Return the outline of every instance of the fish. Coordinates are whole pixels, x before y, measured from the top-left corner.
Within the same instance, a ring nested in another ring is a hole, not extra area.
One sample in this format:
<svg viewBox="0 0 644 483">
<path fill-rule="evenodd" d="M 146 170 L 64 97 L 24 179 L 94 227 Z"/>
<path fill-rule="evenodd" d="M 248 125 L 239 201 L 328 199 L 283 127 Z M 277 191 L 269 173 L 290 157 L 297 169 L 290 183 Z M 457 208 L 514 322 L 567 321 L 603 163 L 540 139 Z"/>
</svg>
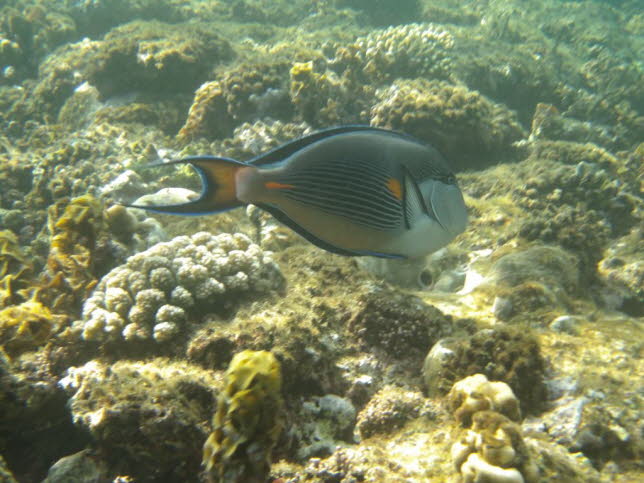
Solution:
<svg viewBox="0 0 644 483">
<path fill-rule="evenodd" d="M 336 127 L 316 132 L 287 143 L 245 162 L 211 155 L 193 156 L 156 164 L 164 165 L 190 164 L 199 175 L 202 184 L 200 197 L 187 202 L 163 205 L 132 204 L 127 206 L 164 214 L 199 215 L 219 213 L 250 204 L 264 210 L 316 246 L 334 254 L 349 256 L 369 256 L 394 259 L 422 257 L 446 245 L 466 229 L 467 223 L 467 209 L 455 176 L 444 157 L 433 147 L 406 134 L 381 128 L 357 125 Z"/>
</svg>

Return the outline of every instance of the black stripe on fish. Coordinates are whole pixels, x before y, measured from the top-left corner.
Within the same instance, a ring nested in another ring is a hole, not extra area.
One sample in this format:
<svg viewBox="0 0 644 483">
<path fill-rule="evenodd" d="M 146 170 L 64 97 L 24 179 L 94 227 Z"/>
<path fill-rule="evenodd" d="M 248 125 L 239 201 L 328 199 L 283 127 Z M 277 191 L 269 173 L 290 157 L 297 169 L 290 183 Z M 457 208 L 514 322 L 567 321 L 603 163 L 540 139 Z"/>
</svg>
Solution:
<svg viewBox="0 0 644 483">
<path fill-rule="evenodd" d="M 399 228 L 402 222 L 402 202 L 387 187 L 388 178 L 383 169 L 376 169 L 381 173 L 365 171 L 363 163 L 356 164 L 331 162 L 331 166 L 343 168 L 334 170 L 324 169 L 324 173 L 317 167 L 303 167 L 295 173 L 287 173 L 279 178 L 279 183 L 293 187 L 280 190 L 285 197 L 317 208 L 327 213 L 344 217 L 358 224 L 380 230 L 391 230 Z"/>
</svg>

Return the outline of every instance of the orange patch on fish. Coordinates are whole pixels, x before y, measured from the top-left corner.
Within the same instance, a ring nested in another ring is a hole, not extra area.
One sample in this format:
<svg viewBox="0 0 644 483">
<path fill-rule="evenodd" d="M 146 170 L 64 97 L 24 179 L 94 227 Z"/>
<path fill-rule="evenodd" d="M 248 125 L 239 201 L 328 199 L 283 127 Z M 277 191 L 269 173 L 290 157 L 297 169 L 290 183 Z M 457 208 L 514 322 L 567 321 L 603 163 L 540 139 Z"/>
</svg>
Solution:
<svg viewBox="0 0 644 483">
<path fill-rule="evenodd" d="M 394 196 L 396 198 L 401 201 L 403 197 L 402 188 L 400 181 L 394 178 L 390 178 L 387 182 L 387 186 L 390 191 Z"/>
<path fill-rule="evenodd" d="M 268 189 L 293 189 L 296 187 L 293 185 L 280 183 L 278 182 L 266 182 L 264 186 Z"/>
</svg>

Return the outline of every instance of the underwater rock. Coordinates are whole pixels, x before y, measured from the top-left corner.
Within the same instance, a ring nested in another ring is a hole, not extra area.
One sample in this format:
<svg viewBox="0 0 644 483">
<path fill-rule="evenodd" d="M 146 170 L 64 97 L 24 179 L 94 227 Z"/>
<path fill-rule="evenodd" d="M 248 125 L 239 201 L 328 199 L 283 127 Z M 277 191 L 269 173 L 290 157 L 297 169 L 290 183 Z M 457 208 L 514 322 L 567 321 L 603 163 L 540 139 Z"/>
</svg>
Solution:
<svg viewBox="0 0 644 483">
<path fill-rule="evenodd" d="M 421 393 L 403 389 L 395 386 L 387 385 L 373 396 L 364 408 L 359 412 L 356 425 L 356 429 L 361 438 L 365 439 L 377 435 L 385 435 L 397 431 L 409 421 L 422 416 L 431 419 L 435 418 L 436 409 L 431 402 L 424 398 Z"/>
<path fill-rule="evenodd" d="M 209 27 L 197 23 L 174 25 L 151 21 L 134 21 L 111 30 L 97 46 L 92 60 L 83 74 L 87 81 L 96 87 L 104 98 L 135 91 L 156 92 L 190 92 L 206 79 L 211 65 L 232 59 L 233 53 L 230 44 Z"/>
<path fill-rule="evenodd" d="M 0 349 L 0 459 L 4 458 L 11 469 L 17 481 L 40 481 L 45 477 L 48 467 L 65 455 L 79 451 L 90 442 L 87 435 L 73 427 L 65 393 L 57 384 L 57 378 L 52 375 L 49 358 L 41 352 L 25 353 L 9 361 Z M 0 462 L 0 481 L 6 481 L 2 472 L 2 463 Z"/>
<path fill-rule="evenodd" d="M 541 354 L 539 343 L 535 337 L 524 329 L 509 327 L 501 327 L 492 329 L 483 329 L 470 336 L 439 340 L 441 350 L 430 350 L 423 365 L 423 377 L 428 394 L 444 394 L 448 392 L 457 379 L 479 373 L 494 381 L 502 381 L 508 385 L 521 403 L 521 413 L 526 414 L 538 412 L 546 400 L 547 390 L 544 382 L 545 362 Z"/>
<path fill-rule="evenodd" d="M 568 118 L 561 114 L 554 105 L 538 103 L 535 112 L 531 125 L 531 131 L 528 139 L 532 142 L 539 140 L 562 141 L 567 141 L 577 143 L 591 143 L 609 149 L 616 149 L 620 145 L 616 135 L 603 126 Z"/>
<path fill-rule="evenodd" d="M 150 341 L 165 342 L 187 334 L 194 319 L 211 311 L 222 313 L 229 312 L 245 297 L 277 289 L 283 285 L 283 279 L 278 267 L 267 254 L 242 234 L 229 234 L 213 235 L 204 231 L 190 236 L 179 236 L 168 242 L 160 243 L 145 251 L 130 257 L 125 264 L 113 270 L 101 279 L 95 290 L 83 305 L 83 320 L 76 322 L 72 332 L 79 331 L 83 340 L 106 342 L 112 341 L 125 342 Z"/>
<path fill-rule="evenodd" d="M 412 81 L 397 80 L 389 88 L 380 90 L 378 94 L 379 101 L 371 110 L 371 125 L 402 131 L 430 143 L 444 155 L 455 170 L 480 169 L 499 162 L 499 160 L 508 161 L 515 157 L 512 143 L 526 137 L 524 132 L 513 113 L 501 105 L 492 102 L 475 91 L 470 91 L 466 87 L 452 85 L 446 82 L 435 80 L 416 79 Z"/>
<path fill-rule="evenodd" d="M 644 252 L 644 231 L 639 227 L 635 227 L 630 233 L 612 242 L 605 252 L 603 258 L 598 265 L 598 271 L 600 279 L 606 286 L 606 290 L 603 294 L 604 301 L 609 307 L 613 307 L 636 317 L 644 316 L 644 262 L 641 257 Z"/>
<path fill-rule="evenodd" d="M 270 470 L 271 453 L 280 435 L 283 425 L 283 402 L 281 392 L 281 372 L 279 363 L 272 353 L 265 351 L 254 351 L 246 350 L 235 355 L 226 373 L 225 385 L 219 396 L 216 412 L 213 419 L 213 430 L 203 447 L 203 463 L 208 480 L 235 483 L 264 483 Z"/>
<path fill-rule="evenodd" d="M 338 446 L 343 446 L 347 443 L 353 443 L 353 431 L 356 420 L 356 410 L 350 400 L 331 394 L 303 402 L 299 416 L 303 419 L 296 431 L 300 433 L 298 442 L 297 457 L 301 460 L 306 460 L 312 457 L 326 457 L 333 453 Z"/>
<path fill-rule="evenodd" d="M 101 188 L 101 193 L 114 199 L 125 200 L 133 200 L 139 198 L 149 191 L 149 187 L 135 171 L 129 169 L 122 172 L 111 181 Z"/>
<path fill-rule="evenodd" d="M 568 307 L 570 301 L 579 291 L 582 278 L 579 271 L 580 263 L 576 257 L 565 250 L 555 246 L 535 245 L 524 250 L 512 252 L 502 256 L 493 264 L 485 281 L 476 290 L 494 297 L 492 311 L 499 320 L 508 321 L 522 319 L 532 320 L 542 325 L 546 325 L 556 307 Z"/>
<path fill-rule="evenodd" d="M 7 2 L 0 9 L 0 65 L 6 71 L 9 66 L 13 72 L 6 72 L 0 78 L 0 85 L 5 84 L 17 85 L 26 78 L 34 76 L 38 69 L 37 61 L 47 56 L 51 51 L 62 43 L 74 40 L 77 35 L 75 22 L 64 12 L 59 7 L 37 4 L 22 4 L 12 5 L 13 2 Z"/>
<path fill-rule="evenodd" d="M 163 359 L 153 359 L 146 362 L 121 361 L 111 365 L 94 360 L 79 367 L 71 367 L 58 384 L 72 396 L 69 402 L 74 424 L 89 432 L 111 470 L 118 474 L 128 474 L 137 479 L 148 479 L 172 481 L 192 481 L 199 470 L 199 452 L 207 433 L 205 423 L 214 409 L 214 391 L 221 386 L 220 380 L 209 372 L 182 362 L 173 362 Z"/>
<path fill-rule="evenodd" d="M 581 259 L 585 274 L 596 277 L 595 265 L 610 236 L 623 235 L 636 226 L 638 221 L 637 208 L 641 203 L 623 179 L 631 175 L 619 174 L 619 160 L 591 145 L 578 145 L 569 155 L 563 147 L 553 148 L 554 152 L 550 155 L 532 153 L 534 161 L 528 178 L 520 188 L 514 190 L 513 196 L 519 204 L 534 214 L 522 224 L 518 234 L 529 240 L 541 240 L 547 243 L 556 243 L 578 255 Z M 568 154 L 575 165 L 562 165 L 561 162 L 568 162 Z M 556 160 L 545 162 L 549 155 Z"/>
<path fill-rule="evenodd" d="M 68 98 L 62 106 L 58 114 L 58 122 L 71 131 L 76 131 L 87 127 L 92 121 L 94 116 L 101 106 L 99 99 L 100 94 L 96 88 L 85 82 L 74 89 L 74 93 Z"/>
<path fill-rule="evenodd" d="M 568 315 L 564 315 L 556 318 L 551 322 L 550 322 L 549 326 L 553 331 L 559 332 L 566 333 L 570 335 L 579 335 L 579 325 L 582 319 L 578 317 Z"/>
<path fill-rule="evenodd" d="M 6 464 L 4 459 L 0 454 L 0 479 L 5 483 L 17 483 L 17 481 L 12 473 Z"/>
<path fill-rule="evenodd" d="M 51 466 L 43 483 L 61 483 L 65 482 L 72 483 L 80 483 L 84 481 L 109 481 L 107 464 L 97 455 L 86 449 L 76 453 L 62 458 Z"/>
<path fill-rule="evenodd" d="M 230 157 L 243 160 L 252 158 L 293 140 L 312 133 L 311 127 L 303 122 L 299 123 L 285 122 L 268 119 L 251 123 L 245 122 L 235 128 L 232 137 L 215 142 L 216 152 L 225 152 Z M 249 208 L 254 205 L 248 205 Z"/>
</svg>

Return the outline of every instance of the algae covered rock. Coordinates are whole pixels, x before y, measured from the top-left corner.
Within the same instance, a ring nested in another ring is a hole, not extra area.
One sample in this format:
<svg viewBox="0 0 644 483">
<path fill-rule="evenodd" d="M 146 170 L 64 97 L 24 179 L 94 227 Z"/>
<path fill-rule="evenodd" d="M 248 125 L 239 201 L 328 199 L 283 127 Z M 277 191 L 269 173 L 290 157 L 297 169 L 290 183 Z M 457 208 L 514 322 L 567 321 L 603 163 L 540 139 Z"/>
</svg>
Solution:
<svg viewBox="0 0 644 483">
<path fill-rule="evenodd" d="M 181 91 L 189 92 L 205 80 L 210 68 L 219 62 L 228 60 L 233 56 L 230 44 L 210 28 L 204 25 L 194 24 L 176 26 L 159 22 L 136 21 L 113 29 L 99 45 L 92 61 L 88 66 L 85 74 L 88 81 L 97 88 L 103 97 L 126 93 L 135 90 L 160 93 Z"/>
<path fill-rule="evenodd" d="M 644 234 L 641 228 L 634 228 L 630 233 L 618 239 L 609 246 L 598 266 L 599 277 L 606 286 L 608 290 L 603 294 L 607 305 L 615 307 L 629 314 L 641 317 L 644 313 L 644 261 L 641 256 L 644 251 Z"/>
<path fill-rule="evenodd" d="M 283 426 L 282 417 L 281 375 L 280 364 L 271 352 L 263 351 L 251 351 L 247 350 L 235 355 L 226 373 L 225 386 L 219 397 L 217 408 L 213 421 L 214 430 L 204 445 L 203 462 L 209 481 L 233 483 L 263 483 L 267 479 L 270 468 L 272 450 L 277 442 Z"/>
<path fill-rule="evenodd" d="M 78 367 L 71 367 L 58 384 L 72 395 L 69 402 L 74 423 L 91 434 L 97 447 L 101 449 L 111 470 L 145 480 L 192 481 L 199 470 L 199 449 L 206 436 L 206 422 L 214 407 L 214 393 L 221 382 L 209 372 L 188 364 L 160 359 L 154 359 L 146 362 L 123 361 L 110 365 L 95 360 Z"/>
<path fill-rule="evenodd" d="M 369 291 L 359 296 L 355 302 L 354 312 L 348 323 L 348 330 L 356 336 L 364 345 L 396 359 L 412 358 L 420 360 L 429 348 L 440 338 L 451 333 L 451 319 L 436 308 L 428 305 L 416 297 L 377 287 L 372 287 Z"/>
<path fill-rule="evenodd" d="M 358 415 L 356 428 L 361 437 L 366 439 L 378 434 L 385 435 L 396 431 L 409 421 L 422 416 L 433 418 L 436 408 L 418 392 L 408 390 L 388 385 L 376 393 Z"/>
<path fill-rule="evenodd" d="M 32 298 L 18 305 L 12 305 L 0 310 L 0 350 L 4 349 L 9 356 L 16 356 L 26 351 L 33 350 L 45 344 L 61 322 L 60 317 L 56 317 L 48 308 L 32 297 Z"/>
</svg>

